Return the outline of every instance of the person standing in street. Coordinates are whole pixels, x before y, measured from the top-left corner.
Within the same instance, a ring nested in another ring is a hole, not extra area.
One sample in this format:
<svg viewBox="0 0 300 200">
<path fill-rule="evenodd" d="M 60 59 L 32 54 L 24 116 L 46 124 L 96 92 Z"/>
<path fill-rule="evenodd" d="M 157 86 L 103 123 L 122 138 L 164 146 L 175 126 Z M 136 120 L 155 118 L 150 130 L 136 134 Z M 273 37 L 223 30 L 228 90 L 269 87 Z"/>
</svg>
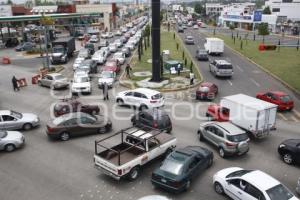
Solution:
<svg viewBox="0 0 300 200">
<path fill-rule="evenodd" d="M 19 91 L 20 90 L 17 82 L 18 81 L 15 76 L 13 76 L 12 81 L 14 91 Z"/>
<path fill-rule="evenodd" d="M 125 70 L 126 70 L 126 74 L 129 79 L 130 77 L 130 72 L 132 69 L 129 64 L 127 64 Z"/>
<path fill-rule="evenodd" d="M 190 75 L 190 85 L 193 85 L 194 83 L 194 73 L 191 72 Z"/>
<path fill-rule="evenodd" d="M 108 87 L 107 83 L 104 83 L 102 90 L 103 88 L 103 92 L 104 100 L 109 100 L 108 93 Z"/>
</svg>

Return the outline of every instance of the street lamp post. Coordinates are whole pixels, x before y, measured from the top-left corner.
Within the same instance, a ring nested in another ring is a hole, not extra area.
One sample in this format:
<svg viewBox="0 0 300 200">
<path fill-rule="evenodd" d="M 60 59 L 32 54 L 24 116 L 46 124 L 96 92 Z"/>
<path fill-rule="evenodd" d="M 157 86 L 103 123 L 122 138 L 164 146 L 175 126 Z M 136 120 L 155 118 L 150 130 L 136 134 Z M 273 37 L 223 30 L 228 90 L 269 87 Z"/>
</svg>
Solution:
<svg viewBox="0 0 300 200">
<path fill-rule="evenodd" d="M 151 81 L 156 82 L 160 82 L 161 80 L 161 69 L 160 61 L 161 63 L 160 56 L 160 0 L 152 0 L 151 4 L 152 10 L 152 29 L 151 33 L 152 37 L 152 77 Z"/>
</svg>

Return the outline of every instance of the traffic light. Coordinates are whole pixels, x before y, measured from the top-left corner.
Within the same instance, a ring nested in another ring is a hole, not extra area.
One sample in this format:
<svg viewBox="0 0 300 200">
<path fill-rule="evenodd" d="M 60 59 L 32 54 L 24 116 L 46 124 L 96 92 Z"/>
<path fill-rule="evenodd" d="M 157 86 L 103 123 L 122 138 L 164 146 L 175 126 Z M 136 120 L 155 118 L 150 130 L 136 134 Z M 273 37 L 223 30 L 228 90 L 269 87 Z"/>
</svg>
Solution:
<svg viewBox="0 0 300 200">
<path fill-rule="evenodd" d="M 276 50 L 277 46 L 278 45 L 270 45 L 260 44 L 259 47 L 259 51 L 271 51 Z"/>
</svg>

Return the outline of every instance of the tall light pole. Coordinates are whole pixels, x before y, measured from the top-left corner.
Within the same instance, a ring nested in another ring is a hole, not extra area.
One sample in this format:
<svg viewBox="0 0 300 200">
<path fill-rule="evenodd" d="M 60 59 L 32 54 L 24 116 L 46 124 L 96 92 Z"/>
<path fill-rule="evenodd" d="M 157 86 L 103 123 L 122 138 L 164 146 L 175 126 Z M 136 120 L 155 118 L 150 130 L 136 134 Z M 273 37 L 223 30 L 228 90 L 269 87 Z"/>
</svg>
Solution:
<svg viewBox="0 0 300 200">
<path fill-rule="evenodd" d="M 152 26 L 151 30 L 152 42 L 152 77 L 151 81 L 155 82 L 159 82 L 161 81 L 161 77 L 160 52 L 160 0 L 152 0 L 151 4 L 152 10 Z"/>
</svg>

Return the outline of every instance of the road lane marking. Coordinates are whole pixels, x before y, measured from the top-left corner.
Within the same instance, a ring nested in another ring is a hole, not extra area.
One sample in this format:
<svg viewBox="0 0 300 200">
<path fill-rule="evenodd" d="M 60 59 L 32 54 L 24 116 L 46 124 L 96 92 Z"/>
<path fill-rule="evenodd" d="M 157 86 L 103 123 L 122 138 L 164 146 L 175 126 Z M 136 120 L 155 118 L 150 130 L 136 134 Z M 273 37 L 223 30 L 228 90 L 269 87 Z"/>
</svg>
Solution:
<svg viewBox="0 0 300 200">
<path fill-rule="evenodd" d="M 229 80 L 227 80 L 230 85 L 232 86 L 234 84 Z"/>
<path fill-rule="evenodd" d="M 300 117 L 300 112 L 294 109 L 292 111 L 299 119 Z"/>
<path fill-rule="evenodd" d="M 278 113 L 278 114 L 283 120 L 288 121 L 288 120 L 282 113 Z"/>
<path fill-rule="evenodd" d="M 257 82 L 252 78 L 249 79 L 258 87 L 260 87 L 260 84 Z"/>
<path fill-rule="evenodd" d="M 242 72 L 245 71 L 238 65 L 235 66 Z"/>
<path fill-rule="evenodd" d="M 299 121 L 298 118 L 297 120 L 295 116 L 291 116 L 291 119 L 296 122 L 300 122 Z"/>
</svg>

